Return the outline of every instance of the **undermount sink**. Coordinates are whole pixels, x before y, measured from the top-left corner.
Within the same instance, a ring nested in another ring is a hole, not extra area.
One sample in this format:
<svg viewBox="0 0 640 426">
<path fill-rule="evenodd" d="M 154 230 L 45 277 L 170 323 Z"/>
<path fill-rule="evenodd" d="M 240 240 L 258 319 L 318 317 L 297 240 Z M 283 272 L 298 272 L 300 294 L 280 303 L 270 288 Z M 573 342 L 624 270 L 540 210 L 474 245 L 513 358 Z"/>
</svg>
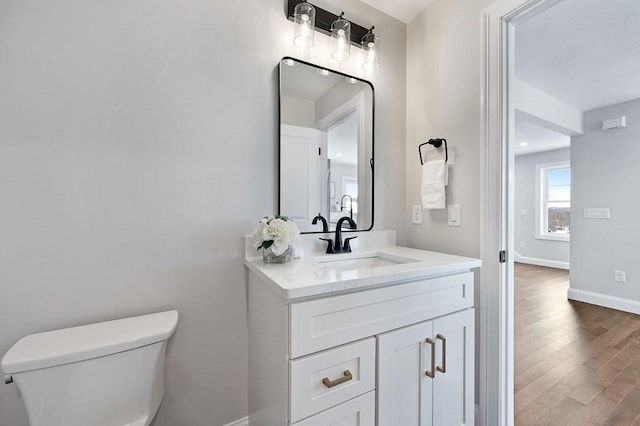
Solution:
<svg viewBox="0 0 640 426">
<path fill-rule="evenodd" d="M 325 257 L 317 260 L 319 264 L 337 271 L 349 271 L 373 268 L 402 264 L 406 263 L 417 262 L 418 260 L 393 256 L 387 256 L 377 253 L 379 254 L 369 254 L 358 257 L 353 257 L 353 256 L 337 258 Z"/>
</svg>

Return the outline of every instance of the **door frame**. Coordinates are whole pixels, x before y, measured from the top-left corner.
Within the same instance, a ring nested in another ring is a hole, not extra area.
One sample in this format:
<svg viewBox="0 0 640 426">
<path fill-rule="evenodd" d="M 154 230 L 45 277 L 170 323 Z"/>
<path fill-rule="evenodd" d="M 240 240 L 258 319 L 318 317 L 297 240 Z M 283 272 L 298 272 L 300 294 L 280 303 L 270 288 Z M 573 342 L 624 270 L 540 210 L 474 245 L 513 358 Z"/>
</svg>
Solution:
<svg viewBox="0 0 640 426">
<path fill-rule="evenodd" d="M 510 77 L 514 71 L 514 24 L 552 6 L 562 0 L 499 0 L 481 13 L 483 35 L 481 49 L 482 54 L 481 111 L 481 255 L 483 266 L 480 271 L 480 309 L 479 425 L 513 425 L 514 421 L 514 289 L 513 259 L 514 249 L 513 224 L 514 156 L 508 144 L 514 135 L 514 110 L 509 100 Z M 504 250 L 507 254 L 507 261 L 500 264 L 499 253 Z"/>
<path fill-rule="evenodd" d="M 358 125 L 357 145 L 358 173 L 357 179 L 358 183 L 358 192 L 359 196 L 362 194 L 367 197 L 366 167 L 360 167 L 360 165 L 365 165 L 367 161 L 367 153 L 365 152 L 366 138 L 363 130 L 366 126 L 365 97 L 364 93 L 359 93 L 339 106 L 316 122 L 316 127 L 325 135 L 331 127 L 353 114 L 357 115 Z M 328 201 L 327 206 L 326 218 L 330 217 L 331 207 L 331 202 L 328 194 L 325 194 Z M 328 151 L 326 144 L 326 139 L 324 139 L 323 154 L 323 158 L 326 158 Z M 366 205 L 366 198 L 363 203 L 358 205 Z"/>
</svg>

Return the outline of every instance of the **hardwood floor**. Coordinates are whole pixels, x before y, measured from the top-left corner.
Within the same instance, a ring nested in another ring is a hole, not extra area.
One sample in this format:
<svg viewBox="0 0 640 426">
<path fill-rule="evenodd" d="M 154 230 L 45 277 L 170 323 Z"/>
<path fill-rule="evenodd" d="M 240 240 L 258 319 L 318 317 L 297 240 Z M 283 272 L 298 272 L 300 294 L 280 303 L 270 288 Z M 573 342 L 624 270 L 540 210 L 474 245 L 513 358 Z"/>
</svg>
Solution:
<svg viewBox="0 0 640 426">
<path fill-rule="evenodd" d="M 627 425 L 640 426 L 640 316 L 578 302 L 566 300 L 569 277 L 568 271 L 516 263 L 515 315 L 515 425 Z"/>
</svg>

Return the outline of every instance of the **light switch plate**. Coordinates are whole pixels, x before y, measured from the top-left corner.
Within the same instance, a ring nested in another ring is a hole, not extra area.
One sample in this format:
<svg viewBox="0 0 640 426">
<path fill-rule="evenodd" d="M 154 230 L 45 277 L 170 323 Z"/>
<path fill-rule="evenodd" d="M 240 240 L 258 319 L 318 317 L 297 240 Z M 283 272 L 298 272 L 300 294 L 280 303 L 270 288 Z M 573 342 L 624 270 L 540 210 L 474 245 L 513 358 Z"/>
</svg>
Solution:
<svg viewBox="0 0 640 426">
<path fill-rule="evenodd" d="M 595 219 L 609 219 L 610 217 L 610 209 L 608 208 L 585 208 L 584 211 L 584 218 Z"/>
<path fill-rule="evenodd" d="M 415 224 L 422 224 L 422 206 L 420 205 L 413 205 L 412 208 L 412 223 Z"/>
<path fill-rule="evenodd" d="M 461 226 L 460 210 L 460 206 L 459 204 L 457 205 L 449 205 L 448 208 L 448 226 L 459 227 Z"/>
</svg>

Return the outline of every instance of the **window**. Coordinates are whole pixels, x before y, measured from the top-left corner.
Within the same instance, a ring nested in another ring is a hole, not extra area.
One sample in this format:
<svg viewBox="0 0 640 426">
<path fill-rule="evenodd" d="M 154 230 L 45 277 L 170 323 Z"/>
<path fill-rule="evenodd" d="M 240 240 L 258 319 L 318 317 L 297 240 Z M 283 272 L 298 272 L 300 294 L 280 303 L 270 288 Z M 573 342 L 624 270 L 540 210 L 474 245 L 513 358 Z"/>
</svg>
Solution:
<svg viewBox="0 0 640 426">
<path fill-rule="evenodd" d="M 555 240 L 568 241 L 570 234 L 570 205 L 571 171 L 569 162 L 558 162 L 560 163 L 541 164 L 536 166 L 537 197 L 536 216 L 536 238 Z"/>
</svg>

